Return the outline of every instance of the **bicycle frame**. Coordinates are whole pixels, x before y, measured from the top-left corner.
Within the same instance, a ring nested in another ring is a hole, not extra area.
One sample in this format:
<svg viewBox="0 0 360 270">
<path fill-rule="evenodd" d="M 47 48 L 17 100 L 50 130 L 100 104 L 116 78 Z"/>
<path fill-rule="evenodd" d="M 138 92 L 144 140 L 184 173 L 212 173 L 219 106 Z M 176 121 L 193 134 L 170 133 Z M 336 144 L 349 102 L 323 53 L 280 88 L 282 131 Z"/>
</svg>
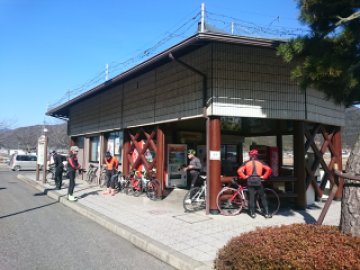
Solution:
<svg viewBox="0 0 360 270">
<path fill-rule="evenodd" d="M 86 180 L 89 184 L 90 183 L 92 182 L 94 177 L 96 177 L 96 173 L 98 169 L 99 168 L 91 164 L 89 164 L 89 165 L 86 176 Z"/>
<path fill-rule="evenodd" d="M 248 196 L 244 193 L 247 193 L 248 189 L 246 185 L 239 184 L 234 181 L 232 182 L 237 188 L 229 187 L 225 187 L 218 193 L 217 200 L 217 205 L 220 212 L 224 215 L 236 215 L 240 213 L 243 208 L 246 209 L 248 208 Z M 270 213 L 272 215 L 276 214 L 279 209 L 280 205 L 280 201 L 277 193 L 273 190 L 268 188 L 264 188 L 265 198 L 267 202 L 267 206 Z M 262 212 L 264 209 L 264 207 L 261 200 L 259 200 L 258 189 L 255 192 L 255 200 L 256 206 L 258 211 Z"/>
<path fill-rule="evenodd" d="M 199 187 L 194 187 L 189 190 L 186 194 L 183 200 L 183 206 L 186 211 L 191 212 L 197 211 L 205 208 L 206 207 L 207 193 L 207 189 L 206 176 L 199 176 L 204 180 L 205 180 L 201 186 Z"/>
<path fill-rule="evenodd" d="M 204 181 L 204 184 L 200 187 L 201 189 L 193 196 L 192 196 L 191 200 L 194 201 L 206 201 L 206 196 L 207 190 L 206 185 L 206 181 Z"/>
</svg>

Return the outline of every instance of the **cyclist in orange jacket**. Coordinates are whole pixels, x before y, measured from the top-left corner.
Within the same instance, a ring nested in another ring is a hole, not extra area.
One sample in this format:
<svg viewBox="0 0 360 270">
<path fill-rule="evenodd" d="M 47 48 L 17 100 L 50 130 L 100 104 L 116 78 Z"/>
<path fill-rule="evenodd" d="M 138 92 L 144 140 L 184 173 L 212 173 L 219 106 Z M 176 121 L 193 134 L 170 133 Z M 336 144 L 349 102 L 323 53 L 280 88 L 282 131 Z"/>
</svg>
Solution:
<svg viewBox="0 0 360 270">
<path fill-rule="evenodd" d="M 268 205 L 266 197 L 262 183 L 262 181 L 268 178 L 272 172 L 271 168 L 267 165 L 256 159 L 258 156 L 258 152 L 255 148 L 254 150 L 249 151 L 249 155 L 250 159 L 241 166 L 237 171 L 239 177 L 247 181 L 248 190 L 249 194 L 249 214 L 252 218 L 256 218 L 255 209 L 255 193 L 258 192 L 261 200 L 264 207 L 264 214 L 265 218 L 271 218 L 268 209 Z"/>
<path fill-rule="evenodd" d="M 114 196 L 115 194 L 115 181 L 111 181 L 113 176 L 117 171 L 119 163 L 116 157 L 113 156 L 112 157 L 110 152 L 106 152 L 105 159 L 106 175 L 107 185 L 107 189 L 102 193 L 106 195 L 107 194 Z"/>
</svg>

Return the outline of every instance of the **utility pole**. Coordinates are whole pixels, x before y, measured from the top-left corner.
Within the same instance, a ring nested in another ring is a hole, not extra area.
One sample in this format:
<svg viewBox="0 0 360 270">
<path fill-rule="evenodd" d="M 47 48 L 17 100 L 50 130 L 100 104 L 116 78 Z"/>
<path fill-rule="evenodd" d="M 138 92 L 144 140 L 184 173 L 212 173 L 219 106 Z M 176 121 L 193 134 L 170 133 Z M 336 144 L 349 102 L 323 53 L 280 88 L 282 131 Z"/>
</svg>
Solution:
<svg viewBox="0 0 360 270">
<path fill-rule="evenodd" d="M 201 6 L 201 12 L 200 27 L 200 32 L 203 33 L 205 32 L 205 3 L 202 3 Z"/>
<path fill-rule="evenodd" d="M 48 138 L 47 134 L 48 130 L 44 124 L 44 130 L 43 128 L 44 136 L 44 151 L 43 156 L 44 154 L 43 171 L 43 182 L 45 185 L 46 181 L 46 176 L 47 166 L 48 148 Z"/>
</svg>

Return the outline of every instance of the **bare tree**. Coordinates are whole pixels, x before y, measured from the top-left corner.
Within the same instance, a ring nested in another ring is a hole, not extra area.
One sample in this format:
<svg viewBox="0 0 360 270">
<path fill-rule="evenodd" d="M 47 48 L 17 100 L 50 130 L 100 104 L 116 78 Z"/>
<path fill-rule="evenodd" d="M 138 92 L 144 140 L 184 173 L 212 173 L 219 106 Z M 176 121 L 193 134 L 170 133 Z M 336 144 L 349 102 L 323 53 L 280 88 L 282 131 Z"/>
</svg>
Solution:
<svg viewBox="0 0 360 270">
<path fill-rule="evenodd" d="M 30 152 L 36 149 L 37 145 L 37 139 L 39 136 L 41 132 L 41 130 L 37 131 L 38 130 L 30 127 L 25 127 L 23 128 L 16 129 L 16 133 L 15 131 L 14 134 L 18 141 L 21 142 L 22 148 L 28 152 Z"/>
<path fill-rule="evenodd" d="M 8 138 L 8 133 L 6 132 L 11 126 L 10 121 L 6 120 L 1 120 L 0 123 L 0 147 L 4 147 L 6 146 L 7 136 Z"/>
<path fill-rule="evenodd" d="M 48 130 L 49 130 L 48 134 L 49 140 L 49 147 L 52 147 L 58 149 L 67 149 L 69 146 L 69 137 L 67 134 L 67 125 L 65 124 L 59 124 L 61 125 L 56 125 L 48 126 Z"/>
</svg>

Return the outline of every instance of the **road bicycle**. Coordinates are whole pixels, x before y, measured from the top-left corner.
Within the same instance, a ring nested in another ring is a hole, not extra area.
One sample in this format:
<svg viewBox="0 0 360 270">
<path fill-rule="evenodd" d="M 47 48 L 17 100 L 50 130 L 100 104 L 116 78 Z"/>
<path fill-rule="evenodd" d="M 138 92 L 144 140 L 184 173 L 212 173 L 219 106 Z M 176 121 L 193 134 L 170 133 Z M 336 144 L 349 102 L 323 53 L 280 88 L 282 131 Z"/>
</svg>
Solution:
<svg viewBox="0 0 360 270">
<path fill-rule="evenodd" d="M 243 209 L 248 209 L 248 200 L 249 196 L 247 187 L 244 185 L 238 184 L 234 179 L 231 184 L 237 188 L 229 187 L 223 187 L 220 191 L 217 196 L 217 206 L 219 210 L 222 215 L 231 216 L 239 214 Z M 265 198 L 267 199 L 268 205 L 269 215 L 275 215 L 278 211 L 280 207 L 280 202 L 278 194 L 273 190 L 269 188 L 264 188 Z M 258 191 L 257 190 L 255 194 L 256 210 L 261 213 L 264 213 L 264 208 L 261 201 Z"/>
<path fill-rule="evenodd" d="M 107 181 L 106 168 L 104 167 L 102 167 L 100 172 L 99 183 L 101 184 L 99 184 L 101 188 L 106 187 L 107 185 Z"/>
<path fill-rule="evenodd" d="M 153 170 L 151 170 L 150 174 L 147 174 L 144 176 L 146 179 L 147 180 L 145 184 L 145 192 L 147 197 L 152 200 L 156 200 L 160 197 L 158 197 L 158 193 L 160 188 L 160 183 L 158 179 L 156 177 L 156 172 L 153 168 Z"/>
<path fill-rule="evenodd" d="M 115 191 L 116 189 L 119 192 L 124 192 L 126 187 L 128 186 L 128 180 L 123 175 L 121 171 L 117 171 L 112 177 L 112 180 L 110 180 L 114 182 Z"/>
<path fill-rule="evenodd" d="M 136 197 L 140 196 L 144 192 L 148 198 L 152 200 L 154 200 L 158 199 L 157 193 L 159 188 L 160 188 L 160 183 L 158 179 L 156 179 L 155 174 L 155 170 L 152 170 L 149 175 L 145 172 L 133 170 L 128 177 L 125 177 L 124 184 L 125 185 L 124 190 L 127 195 L 132 195 Z"/>
<path fill-rule="evenodd" d="M 201 186 L 193 187 L 188 191 L 184 197 L 183 202 L 183 206 L 186 212 L 193 212 L 201 210 L 206 208 L 206 199 L 207 195 L 206 180 L 206 176 L 204 175 L 199 175 L 199 177 L 203 180 L 203 184 Z"/>
<path fill-rule="evenodd" d="M 55 164 L 50 164 L 47 169 L 46 172 L 46 183 L 50 185 L 51 186 L 55 186 Z M 67 179 L 68 177 L 67 173 L 66 166 L 64 166 L 63 171 L 62 179 Z"/>
<path fill-rule="evenodd" d="M 124 190 L 125 194 L 130 195 L 139 196 L 141 187 L 140 178 L 137 174 L 140 173 L 135 170 L 132 170 L 129 175 L 125 177 L 125 181 L 126 179 Z"/>
<path fill-rule="evenodd" d="M 98 167 L 92 164 L 89 164 L 89 166 L 86 172 L 86 176 L 85 180 L 88 184 L 92 184 L 93 183 L 96 178 L 97 180 L 97 173 Z"/>
</svg>

